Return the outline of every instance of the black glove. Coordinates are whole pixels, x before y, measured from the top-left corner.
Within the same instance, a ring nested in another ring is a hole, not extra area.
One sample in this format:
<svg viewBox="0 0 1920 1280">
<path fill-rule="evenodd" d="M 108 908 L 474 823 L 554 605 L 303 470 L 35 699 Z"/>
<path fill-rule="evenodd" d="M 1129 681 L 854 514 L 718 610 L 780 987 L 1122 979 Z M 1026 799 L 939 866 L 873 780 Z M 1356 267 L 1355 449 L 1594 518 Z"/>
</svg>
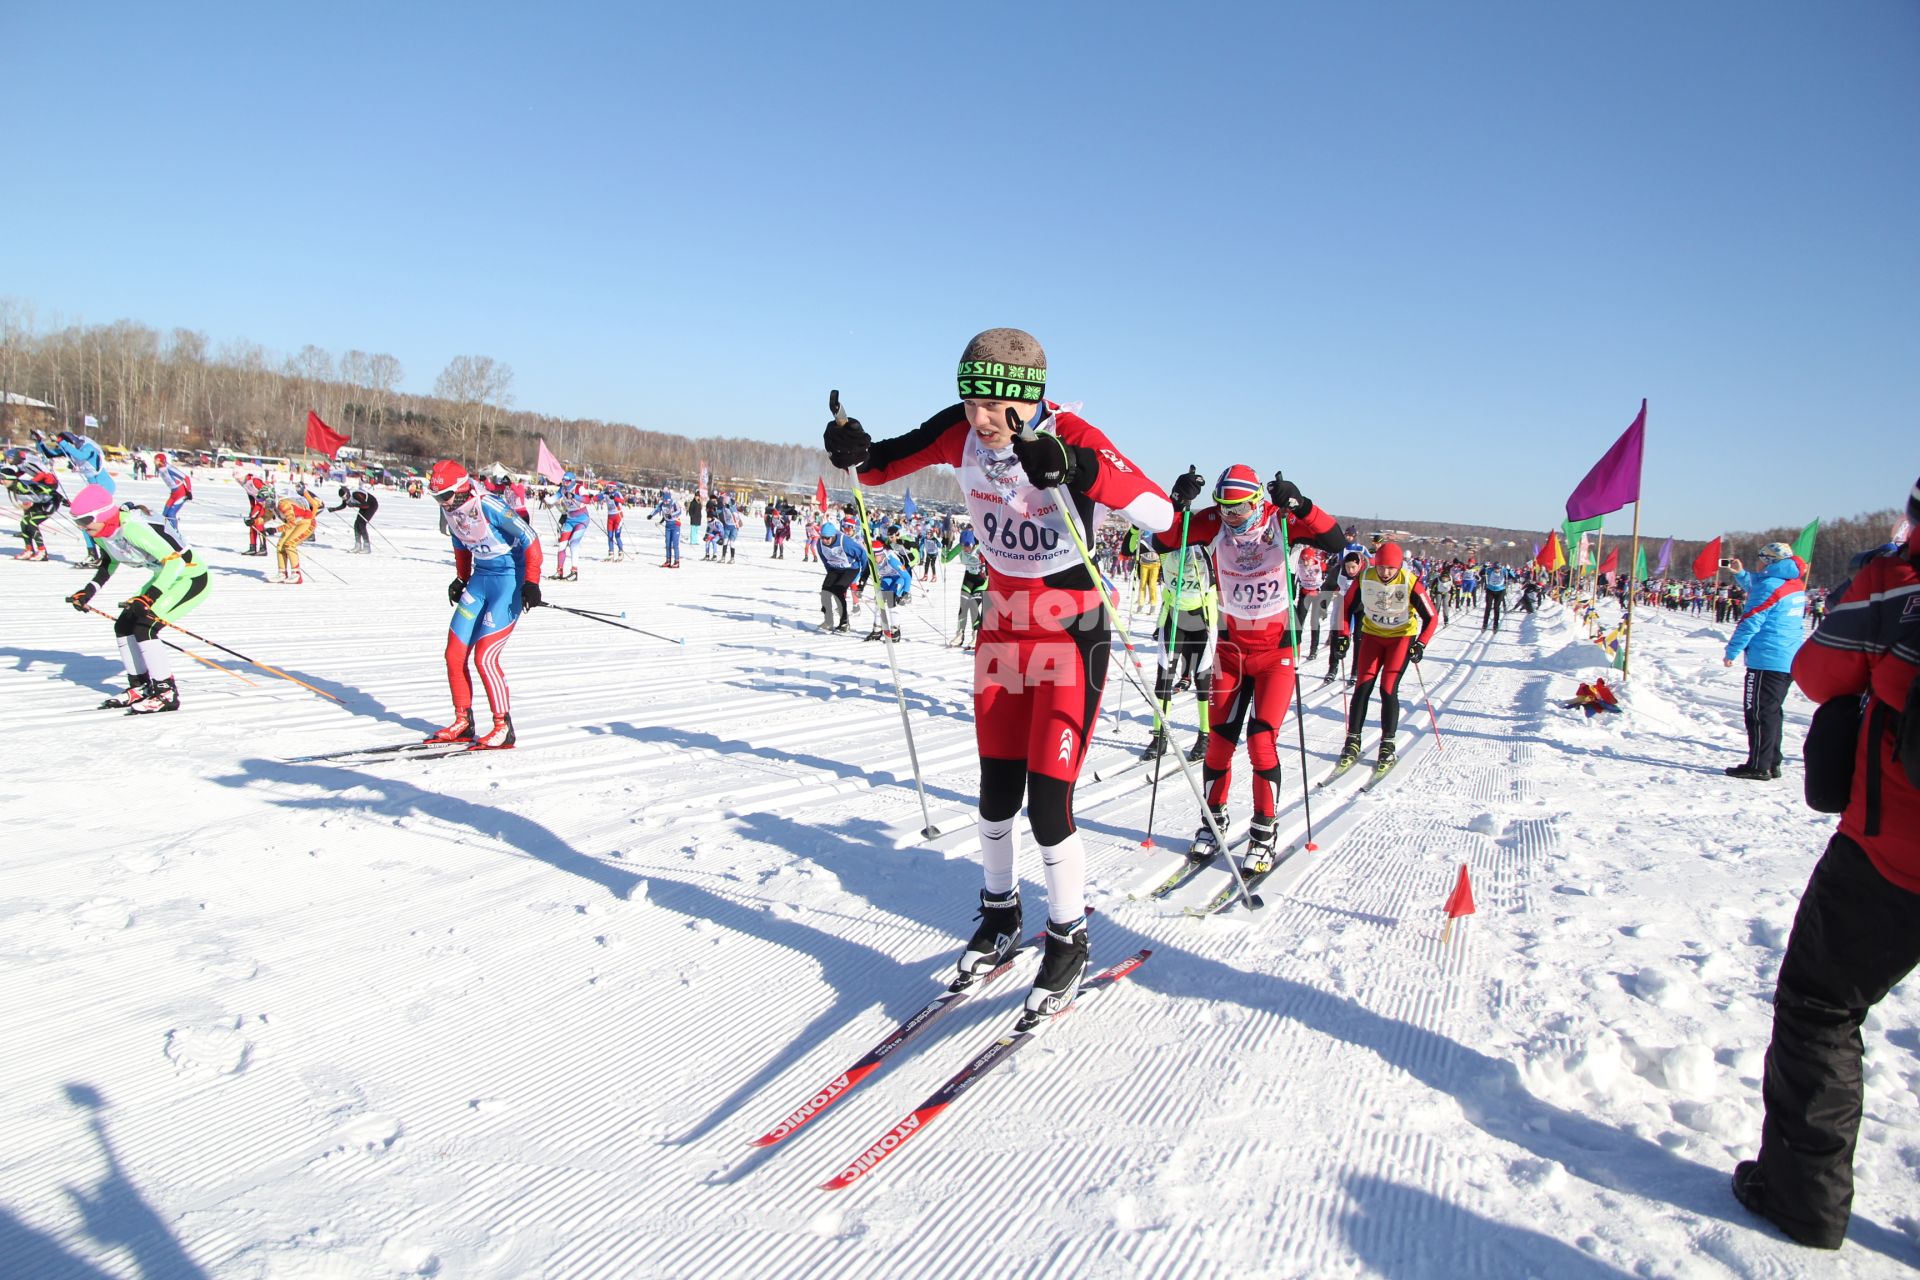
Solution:
<svg viewBox="0 0 1920 1280">
<path fill-rule="evenodd" d="M 448 594 L 449 604 L 458 605 L 467 585 L 467 580 L 462 578 L 456 578 L 449 583 Z"/>
<path fill-rule="evenodd" d="M 529 609 L 539 607 L 543 604 L 542 589 L 536 581 L 523 581 L 521 585 L 521 596 L 524 609 Z"/>
<path fill-rule="evenodd" d="M 1030 483 L 1039 488 L 1063 487 L 1084 493 L 1097 477 L 1099 470 L 1098 456 L 1091 449 L 1067 444 L 1056 435 L 1047 432 L 1023 433 L 1014 435 L 1012 448 Z"/>
<path fill-rule="evenodd" d="M 1190 466 L 1187 472 L 1178 477 L 1169 491 L 1169 496 L 1176 513 L 1188 511 L 1193 501 L 1199 497 L 1205 486 L 1205 481 L 1196 468 Z"/>
<path fill-rule="evenodd" d="M 86 612 L 91 601 L 98 590 L 98 585 L 89 581 L 78 590 L 67 597 L 67 601 L 77 611 Z"/>
<path fill-rule="evenodd" d="M 1422 641 L 1415 639 L 1409 644 L 1408 657 L 1413 664 L 1420 663 L 1424 655 L 1426 647 Z"/>
<path fill-rule="evenodd" d="M 836 468 L 851 469 L 862 465 L 869 459 L 872 442 L 859 420 L 850 418 L 844 423 L 834 422 L 828 424 L 823 433 L 824 444 L 831 464 Z"/>
<path fill-rule="evenodd" d="M 1350 646 L 1350 639 L 1349 635 L 1336 634 L 1330 640 L 1330 650 L 1336 663 L 1343 660 Z"/>
<path fill-rule="evenodd" d="M 1285 479 L 1282 472 L 1276 471 L 1274 478 L 1267 485 L 1268 498 L 1274 506 L 1296 516 L 1303 516 L 1312 510 L 1312 504 L 1303 497 L 1297 485 Z"/>
</svg>

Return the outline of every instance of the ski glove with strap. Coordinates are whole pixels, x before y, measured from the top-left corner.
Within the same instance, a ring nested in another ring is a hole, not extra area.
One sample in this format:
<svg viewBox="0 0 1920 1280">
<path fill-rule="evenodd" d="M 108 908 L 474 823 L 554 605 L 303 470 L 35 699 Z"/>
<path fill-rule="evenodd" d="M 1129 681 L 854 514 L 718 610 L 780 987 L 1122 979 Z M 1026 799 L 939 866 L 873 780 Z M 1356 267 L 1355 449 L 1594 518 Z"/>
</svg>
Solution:
<svg viewBox="0 0 1920 1280">
<path fill-rule="evenodd" d="M 1412 663 L 1417 664 L 1421 662 L 1425 652 L 1426 644 L 1415 638 L 1409 645 L 1408 658 Z"/>
<path fill-rule="evenodd" d="M 90 603 L 98 589 L 97 584 L 90 582 L 66 598 L 68 603 L 77 611 L 86 612 Z"/>
<path fill-rule="evenodd" d="M 1099 475 L 1099 458 L 1092 449 L 1068 444 L 1050 432 L 1015 434 L 1012 448 L 1030 483 L 1039 488 L 1063 487 L 1084 494 Z"/>
<path fill-rule="evenodd" d="M 533 581 L 523 581 L 521 585 L 521 596 L 524 610 L 539 607 L 543 604 L 542 589 L 538 583 Z"/>
<path fill-rule="evenodd" d="M 831 466 L 843 469 L 853 469 L 865 464 L 870 455 L 872 442 L 859 420 L 850 418 L 844 423 L 834 422 L 827 425 L 822 435 Z"/>
<path fill-rule="evenodd" d="M 1168 492 L 1175 512 L 1186 512 L 1205 487 L 1205 481 L 1196 468 L 1190 466 L 1187 472 L 1178 477 Z"/>
<path fill-rule="evenodd" d="M 1268 498 L 1274 506 L 1294 516 L 1301 517 L 1311 512 L 1313 504 L 1303 497 L 1297 485 L 1285 479 L 1282 472 L 1276 471 L 1274 478 L 1267 486 Z"/>
<path fill-rule="evenodd" d="M 1350 646 L 1350 637 L 1346 635 L 1335 635 L 1330 642 L 1330 649 L 1336 663 L 1344 658 Z"/>
<path fill-rule="evenodd" d="M 448 589 L 449 604 L 458 605 L 467 585 L 467 580 L 462 578 L 456 578 L 450 582 Z"/>
</svg>

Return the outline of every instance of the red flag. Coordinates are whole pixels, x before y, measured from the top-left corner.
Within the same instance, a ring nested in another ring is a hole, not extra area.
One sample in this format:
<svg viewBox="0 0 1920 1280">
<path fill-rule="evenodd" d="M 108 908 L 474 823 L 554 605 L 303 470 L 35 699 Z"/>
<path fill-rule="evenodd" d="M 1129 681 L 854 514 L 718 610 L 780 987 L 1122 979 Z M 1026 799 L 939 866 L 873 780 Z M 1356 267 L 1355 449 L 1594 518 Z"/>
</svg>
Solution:
<svg viewBox="0 0 1920 1280">
<path fill-rule="evenodd" d="M 1548 540 L 1536 555 L 1534 562 L 1547 571 L 1555 571 L 1565 566 L 1566 558 L 1561 546 L 1559 530 L 1550 531 Z"/>
<path fill-rule="evenodd" d="M 1715 576 L 1722 553 L 1722 538 L 1718 536 L 1706 546 L 1693 563 L 1693 576 L 1697 579 L 1704 579 Z"/>
<path fill-rule="evenodd" d="M 1450 920 L 1475 913 L 1476 909 L 1469 878 L 1467 865 L 1463 863 L 1460 868 L 1456 884 L 1446 903 L 1445 909 Z"/>
<path fill-rule="evenodd" d="M 1617 571 L 1619 556 L 1619 551 L 1617 547 L 1609 552 L 1605 559 L 1598 568 L 1597 573 L 1601 575 L 1611 575 Z"/>
<path fill-rule="evenodd" d="M 823 477 L 817 480 L 816 497 L 816 506 L 823 511 L 828 507 L 828 496 Z"/>
<path fill-rule="evenodd" d="M 340 448 L 350 442 L 350 437 L 332 430 L 314 411 L 310 410 L 307 416 L 305 444 L 307 448 L 323 453 L 330 459 L 335 459 Z"/>
</svg>

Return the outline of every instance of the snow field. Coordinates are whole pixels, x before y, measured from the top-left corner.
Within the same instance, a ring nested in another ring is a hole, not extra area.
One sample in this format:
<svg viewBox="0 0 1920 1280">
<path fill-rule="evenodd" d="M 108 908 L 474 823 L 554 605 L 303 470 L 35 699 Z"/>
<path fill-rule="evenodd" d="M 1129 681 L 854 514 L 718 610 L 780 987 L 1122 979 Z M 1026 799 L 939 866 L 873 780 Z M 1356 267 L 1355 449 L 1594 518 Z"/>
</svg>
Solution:
<svg viewBox="0 0 1920 1280">
<path fill-rule="evenodd" d="M 17 750 L 0 790 L 16 820 L 0 907 L 0 1010 L 24 1030 L 0 1064 L 0 1274 L 294 1276 L 1021 1276 L 1080 1270 L 1138 1276 L 1888 1275 L 1914 1266 L 1920 1009 L 1900 991 L 1869 1020 L 1868 1100 L 1853 1237 L 1837 1257 L 1791 1247 L 1732 1203 L 1725 1173 L 1756 1146 L 1771 984 L 1800 889 L 1832 825 L 1800 805 L 1796 781 L 1736 785 L 1718 772 L 1743 754 L 1738 673 L 1720 669 L 1718 629 L 1678 615 L 1642 615 L 1626 715 L 1589 721 L 1558 706 L 1599 655 L 1556 607 L 1485 636 L 1459 614 L 1423 666 L 1444 737 L 1435 745 L 1416 681 L 1403 687 L 1402 766 L 1373 797 L 1356 798 L 1359 777 L 1312 795 L 1318 855 L 1297 854 L 1266 886 L 1267 912 L 1188 920 L 1171 904 L 1127 900 L 1193 831 L 1197 808 L 1177 770 L 1165 771 L 1145 852 L 1150 774 L 1117 768 L 1146 741 L 1145 704 L 1116 669 L 1077 808 L 1089 852 L 1095 964 L 1154 947 L 1138 975 L 1019 1055 L 864 1183 L 834 1195 L 814 1190 L 1008 1022 L 1032 969 L 1010 974 L 785 1144 L 760 1152 L 744 1145 L 931 995 L 971 923 L 979 877 L 970 827 L 926 842 L 882 648 L 816 632 L 818 570 L 745 534 L 738 564 L 659 569 L 656 527 L 629 519 L 627 561 L 603 564 L 592 533 L 578 583 L 543 583 L 554 602 L 615 611 L 682 646 L 545 610 L 527 617 L 505 651 L 520 749 L 438 762 L 290 763 L 299 755 L 407 739 L 444 721 L 447 552 L 427 502 L 383 496 L 374 556 L 348 556 L 347 525 L 327 516 L 305 587 L 268 586 L 272 560 L 245 559 L 238 491 L 211 483 L 183 521 L 216 570 L 215 595 L 186 625 L 338 695 L 339 705 L 231 662 L 255 687 L 182 659 L 182 712 L 134 720 L 91 708 L 119 679 L 108 626 L 63 604 L 81 577 L 61 564 L 0 564 L 0 695 Z M 957 601 L 951 582 L 917 585 L 898 659 L 935 822 L 968 812 L 975 788 L 968 657 L 939 646 Z M 1344 691 L 1316 688 L 1319 662 L 1304 680 L 1310 780 L 1324 776 L 1340 743 Z M 1480 910 L 1441 947 L 1441 908 L 1460 862 L 1470 865 Z M 1304 831 L 1292 727 L 1283 731 L 1282 840 Z M 1036 857 L 1022 848 L 1030 924 L 1044 898 Z M 1234 819 L 1249 811 L 1244 754 L 1235 772 Z M 1191 741 L 1192 697 L 1180 696 L 1176 744 Z M 1197 902 L 1225 878 L 1215 870 L 1179 896 Z"/>
</svg>

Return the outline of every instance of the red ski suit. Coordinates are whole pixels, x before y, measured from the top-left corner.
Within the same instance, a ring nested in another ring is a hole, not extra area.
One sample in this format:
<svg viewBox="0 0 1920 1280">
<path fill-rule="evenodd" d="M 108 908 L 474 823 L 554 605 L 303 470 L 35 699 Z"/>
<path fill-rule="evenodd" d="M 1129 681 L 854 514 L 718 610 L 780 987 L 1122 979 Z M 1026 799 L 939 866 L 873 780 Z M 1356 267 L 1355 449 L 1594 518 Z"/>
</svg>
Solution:
<svg viewBox="0 0 1920 1280">
<path fill-rule="evenodd" d="M 1045 425 L 1076 451 L 1090 475 L 1076 477 L 1073 489 L 1033 487 L 1009 449 L 996 455 L 985 448 L 968 425 L 963 405 L 955 404 L 903 436 L 874 443 L 859 478 L 881 484 L 941 462 L 956 467 L 989 577 L 975 660 L 974 712 L 982 769 L 982 810 L 1004 810 L 1010 788 L 1015 813 L 1029 774 L 1036 779 L 1028 814 L 1040 843 L 1051 846 L 1072 829 L 1071 796 L 1097 716 L 1112 642 L 1095 586 L 1064 523 L 1072 518 L 1087 544 L 1109 507 L 1143 528 L 1163 528 L 1173 512 L 1168 498 L 1087 421 L 1049 401 Z M 1040 804 L 1041 777 L 1060 784 L 1045 789 L 1058 799 Z"/>
<path fill-rule="evenodd" d="M 1247 733 L 1255 816 L 1269 819 L 1275 814 L 1275 785 L 1281 777 L 1277 739 L 1296 687 L 1294 589 L 1288 561 L 1291 547 L 1303 543 L 1338 553 L 1345 540 L 1330 514 L 1309 505 L 1302 511 L 1284 513 L 1262 498 L 1259 511 L 1242 530 L 1235 531 L 1222 520 L 1217 505 L 1191 516 L 1186 532 L 1188 545 L 1212 548 L 1225 633 L 1217 646 L 1209 706 L 1210 729 L 1204 767 L 1208 804 L 1217 808 L 1227 804 L 1234 751 L 1245 727 Z M 1154 538 L 1154 547 L 1169 556 L 1178 556 L 1182 531 L 1177 523 Z"/>
</svg>

